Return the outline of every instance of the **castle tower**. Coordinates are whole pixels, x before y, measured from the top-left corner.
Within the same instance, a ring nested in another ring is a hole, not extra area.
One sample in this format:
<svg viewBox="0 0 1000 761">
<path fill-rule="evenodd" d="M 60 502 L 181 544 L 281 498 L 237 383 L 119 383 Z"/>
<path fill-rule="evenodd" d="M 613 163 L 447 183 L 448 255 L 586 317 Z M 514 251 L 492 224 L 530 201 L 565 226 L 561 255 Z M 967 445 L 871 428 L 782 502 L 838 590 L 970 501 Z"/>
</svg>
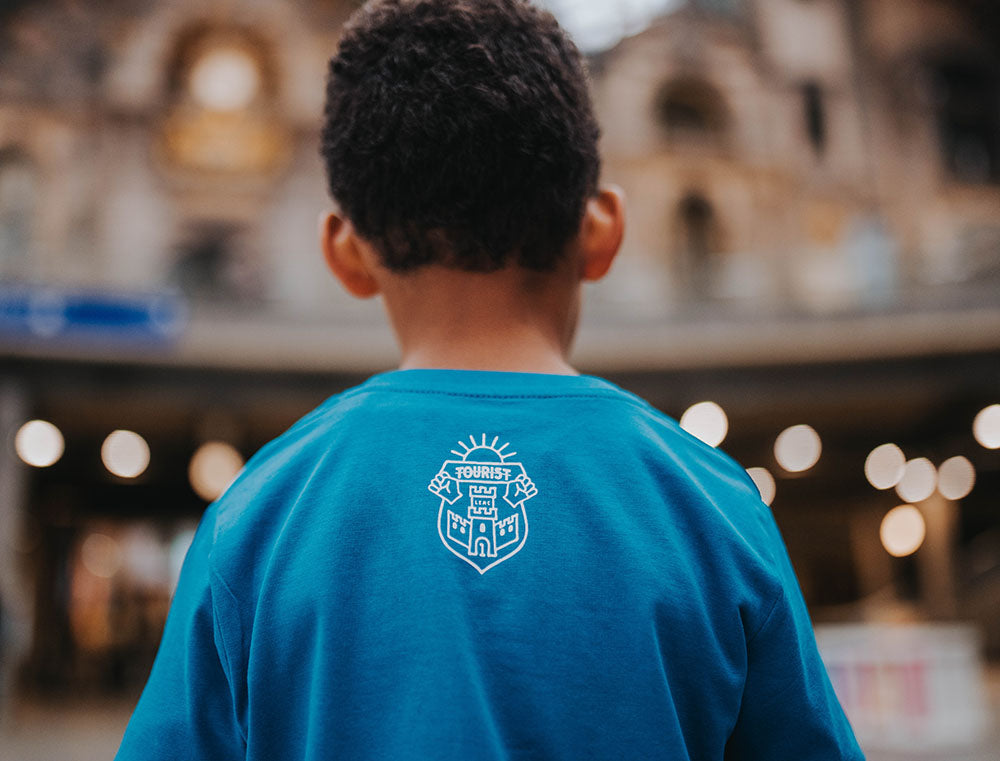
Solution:
<svg viewBox="0 0 1000 761">
<path fill-rule="evenodd" d="M 494 485 L 470 485 L 470 503 L 468 509 L 468 518 L 470 523 L 469 554 L 490 557 L 496 557 L 496 527 L 497 509 L 495 504 L 498 488 Z"/>
<path fill-rule="evenodd" d="M 470 520 L 477 518 L 485 518 L 495 520 L 497 516 L 497 512 L 495 504 L 497 493 L 497 486 L 475 485 L 470 485 L 470 505 L 468 511 L 468 516 Z"/>
</svg>

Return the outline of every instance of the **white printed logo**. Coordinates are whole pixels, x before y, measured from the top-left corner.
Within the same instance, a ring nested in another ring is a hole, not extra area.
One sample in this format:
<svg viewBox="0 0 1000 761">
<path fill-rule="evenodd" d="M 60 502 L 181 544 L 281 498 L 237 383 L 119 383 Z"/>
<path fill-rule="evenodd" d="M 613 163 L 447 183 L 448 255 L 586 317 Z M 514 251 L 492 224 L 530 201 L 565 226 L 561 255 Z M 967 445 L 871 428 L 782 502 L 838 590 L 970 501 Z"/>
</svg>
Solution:
<svg viewBox="0 0 1000 761">
<path fill-rule="evenodd" d="M 473 566 L 482 574 L 517 553 L 526 541 L 528 529 L 524 503 L 539 492 L 520 463 L 508 461 L 516 452 L 504 453 L 507 443 L 497 448 L 498 435 L 488 444 L 483 433 L 478 443 L 473 436 L 469 437 L 471 445 L 459 441 L 462 451 L 450 450 L 460 459 L 446 460 L 428 486 L 430 491 L 441 498 L 438 519 L 439 537 L 450 551 Z"/>
</svg>

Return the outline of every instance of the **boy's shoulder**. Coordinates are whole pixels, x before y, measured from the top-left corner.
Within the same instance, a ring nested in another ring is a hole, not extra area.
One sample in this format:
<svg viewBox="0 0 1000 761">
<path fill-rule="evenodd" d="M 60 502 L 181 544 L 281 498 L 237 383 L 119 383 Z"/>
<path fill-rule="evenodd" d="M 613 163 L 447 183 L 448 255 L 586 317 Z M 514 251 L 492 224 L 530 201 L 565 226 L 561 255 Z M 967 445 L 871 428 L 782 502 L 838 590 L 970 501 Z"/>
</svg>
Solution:
<svg viewBox="0 0 1000 761">
<path fill-rule="evenodd" d="M 475 442 L 480 441 L 482 422 L 490 420 L 489 435 L 510 434 L 511 449 L 549 500 L 564 501 L 572 493 L 615 518 L 616 524 L 641 526 L 686 538 L 678 541 L 689 550 L 706 537 L 713 537 L 713 548 L 698 563 L 721 563 L 719 576 L 738 567 L 773 567 L 778 554 L 772 518 L 746 471 L 728 455 L 685 432 L 675 420 L 636 395 L 596 376 L 517 377 L 513 374 L 466 375 L 444 372 L 397 371 L 379 376 L 327 399 L 252 457 L 241 474 L 216 504 L 213 550 L 215 570 L 248 590 L 259 588 L 283 533 L 309 531 L 320 524 L 362 514 L 374 504 L 410 504 L 400 494 L 428 497 L 428 485 L 445 461 L 461 455 L 475 423 Z M 718 558 L 743 558 L 736 565 Z M 454 444 L 464 434 L 466 443 Z"/>
<path fill-rule="evenodd" d="M 566 376 L 526 373 L 443 370 L 398 370 L 374 375 L 363 383 L 332 396 L 294 423 L 288 430 L 258 450 L 225 495 L 224 502 L 235 506 L 267 500 L 268 493 L 288 494 L 293 481 L 300 483 L 332 449 L 340 455 L 352 447 L 394 446 L 394 438 L 408 419 L 416 419 L 429 428 L 482 404 L 497 403 L 554 437 L 560 428 L 572 426 L 586 419 L 589 438 L 639 453 L 638 457 L 652 469 L 660 468 L 689 479 L 713 493 L 723 492 L 759 501 L 757 489 L 744 468 L 725 452 L 706 443 L 684 430 L 676 420 L 637 395 L 601 377 L 590 375 Z"/>
</svg>

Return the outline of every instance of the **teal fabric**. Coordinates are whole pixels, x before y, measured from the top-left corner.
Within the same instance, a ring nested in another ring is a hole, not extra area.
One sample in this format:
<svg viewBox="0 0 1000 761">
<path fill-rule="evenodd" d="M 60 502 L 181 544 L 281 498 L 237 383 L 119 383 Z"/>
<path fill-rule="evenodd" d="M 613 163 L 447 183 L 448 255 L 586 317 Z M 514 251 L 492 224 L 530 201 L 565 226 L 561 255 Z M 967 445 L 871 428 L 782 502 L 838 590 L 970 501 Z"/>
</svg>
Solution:
<svg viewBox="0 0 1000 761">
<path fill-rule="evenodd" d="M 787 759 L 797 761 L 863 758 L 819 659 L 807 612 L 778 529 L 743 468 L 635 396 L 598 377 L 441 370 L 386 372 L 325 402 L 253 457 L 232 487 L 206 511 L 185 563 L 154 669 L 124 737 L 117 759 L 567 759 Z"/>
</svg>

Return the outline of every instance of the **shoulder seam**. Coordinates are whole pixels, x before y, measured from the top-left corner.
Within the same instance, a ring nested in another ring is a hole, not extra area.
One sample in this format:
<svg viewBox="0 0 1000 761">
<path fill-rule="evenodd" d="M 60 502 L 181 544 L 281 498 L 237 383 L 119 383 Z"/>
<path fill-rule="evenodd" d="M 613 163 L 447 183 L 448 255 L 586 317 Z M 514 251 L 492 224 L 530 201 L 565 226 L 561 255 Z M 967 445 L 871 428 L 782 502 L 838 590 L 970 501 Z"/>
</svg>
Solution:
<svg viewBox="0 0 1000 761">
<path fill-rule="evenodd" d="M 748 649 L 760 633 L 766 628 L 778 606 L 778 603 L 784 595 L 784 589 L 780 586 L 773 602 L 771 604 L 767 614 L 760 625 L 747 641 L 747 647 Z"/>
</svg>

